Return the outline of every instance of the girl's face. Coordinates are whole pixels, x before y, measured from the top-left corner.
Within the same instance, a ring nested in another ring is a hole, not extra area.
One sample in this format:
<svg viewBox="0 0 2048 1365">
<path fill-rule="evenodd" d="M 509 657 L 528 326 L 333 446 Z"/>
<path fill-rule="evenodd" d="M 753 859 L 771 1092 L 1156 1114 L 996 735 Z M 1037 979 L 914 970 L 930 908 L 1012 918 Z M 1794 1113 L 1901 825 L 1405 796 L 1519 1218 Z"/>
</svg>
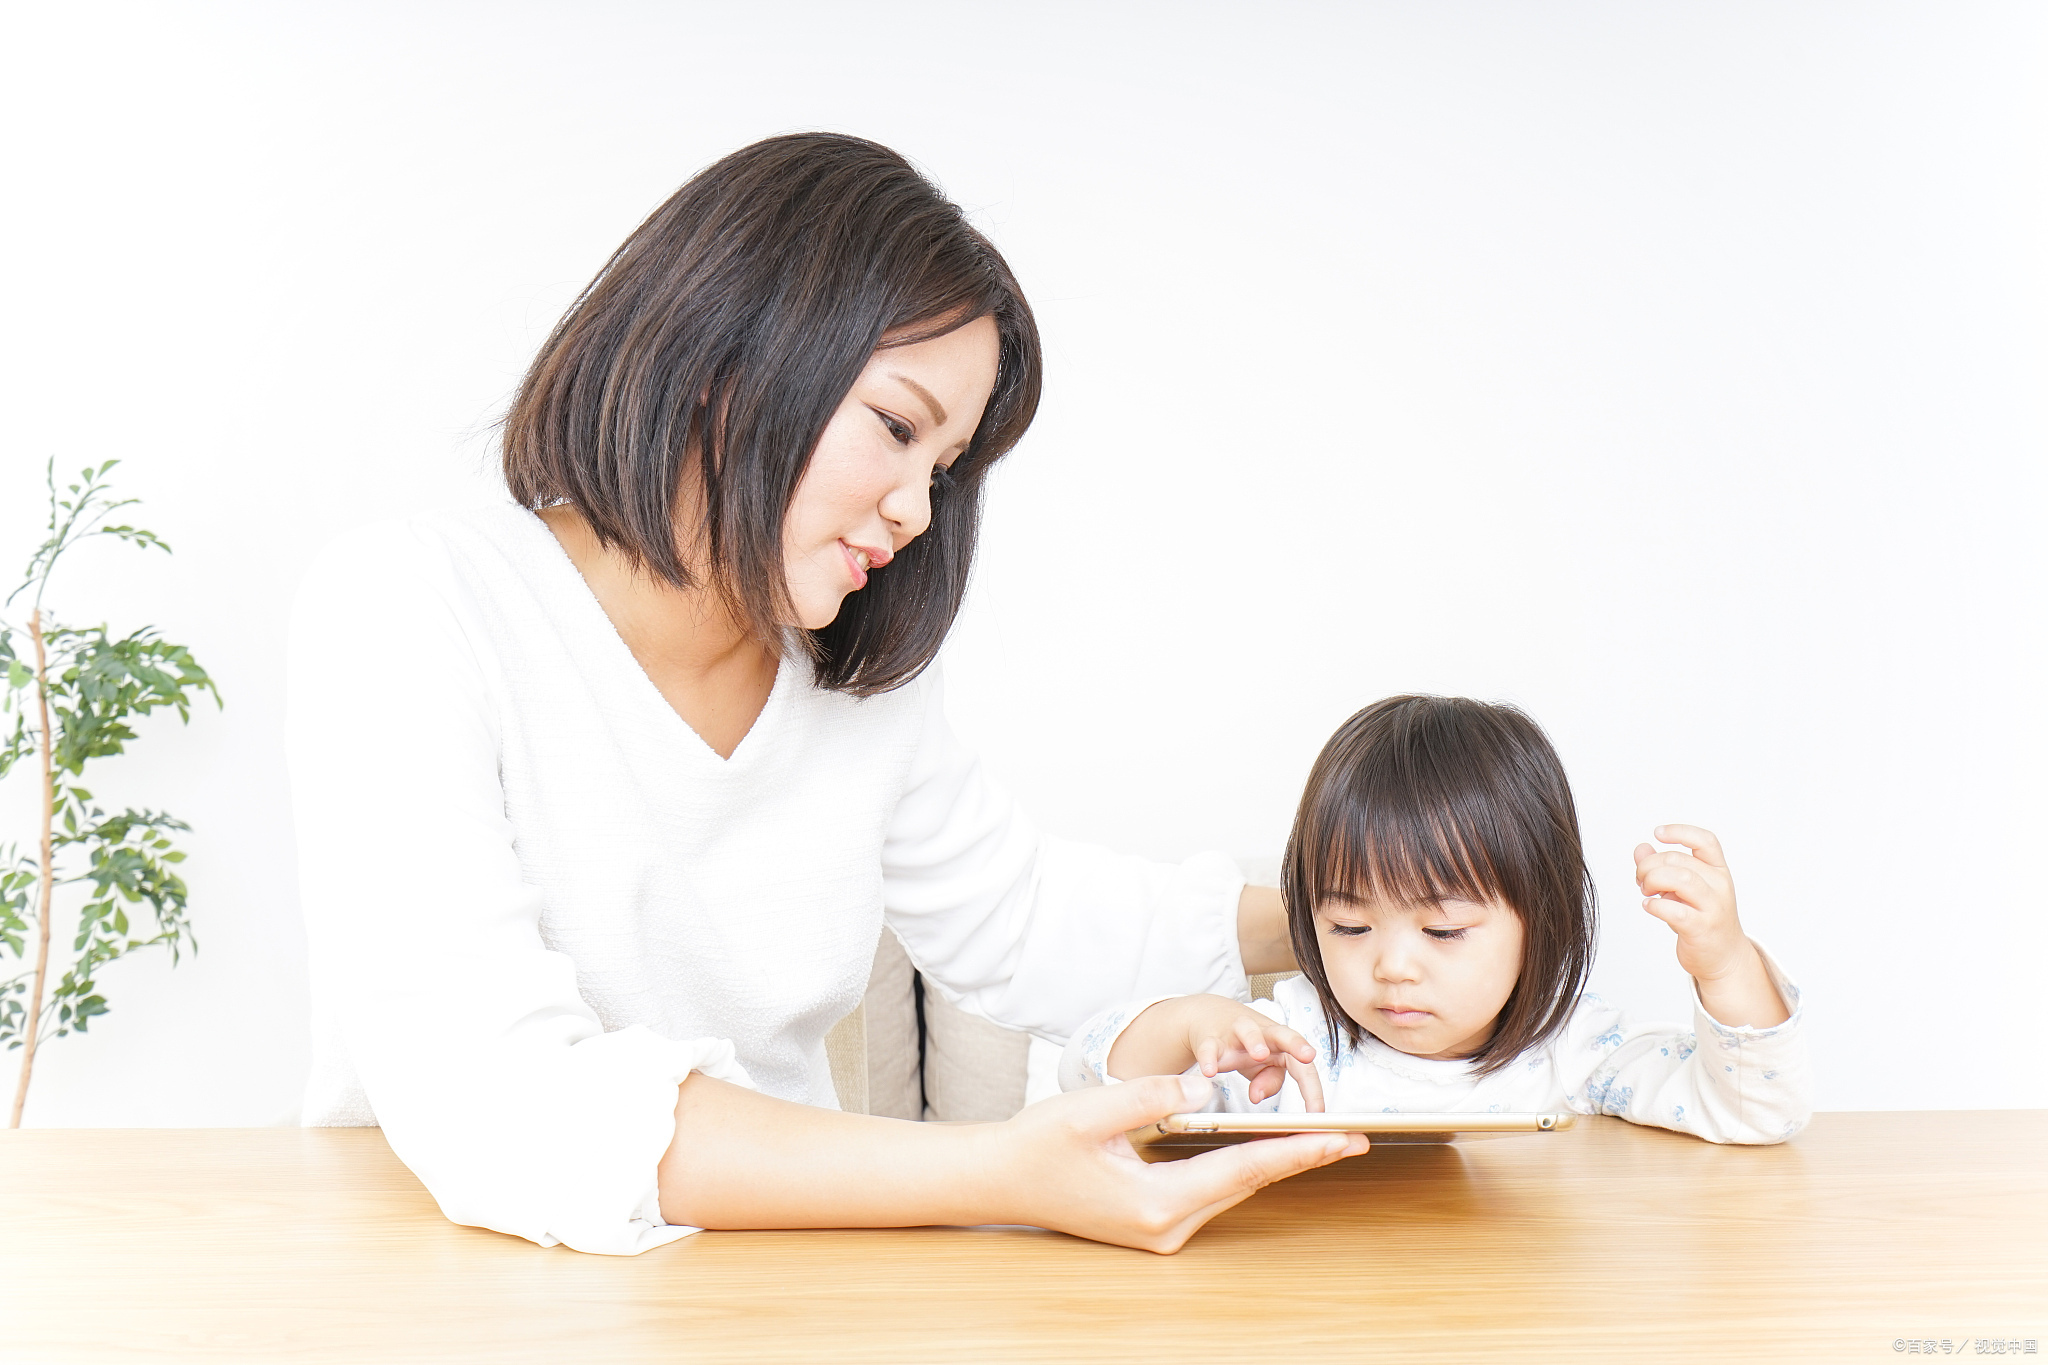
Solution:
<svg viewBox="0 0 2048 1365">
<path fill-rule="evenodd" d="M 999 335 L 994 319 L 984 316 L 930 341 L 876 351 L 827 425 L 794 494 L 783 524 L 784 570 L 800 626 L 815 630 L 833 622 L 847 593 L 854 592 L 930 524 L 933 470 L 948 466 L 964 452 L 978 426 L 998 373 Z"/>
<path fill-rule="evenodd" d="M 1451 899 L 1415 905 L 1386 905 L 1340 894 L 1324 898 L 1314 909 L 1319 945 L 1330 986 L 1343 1012 L 1377 1038 L 1405 1054 L 1445 1061 L 1468 1056 L 1487 1042 L 1520 972 L 1524 931 L 1520 917 L 1503 902 Z"/>
</svg>

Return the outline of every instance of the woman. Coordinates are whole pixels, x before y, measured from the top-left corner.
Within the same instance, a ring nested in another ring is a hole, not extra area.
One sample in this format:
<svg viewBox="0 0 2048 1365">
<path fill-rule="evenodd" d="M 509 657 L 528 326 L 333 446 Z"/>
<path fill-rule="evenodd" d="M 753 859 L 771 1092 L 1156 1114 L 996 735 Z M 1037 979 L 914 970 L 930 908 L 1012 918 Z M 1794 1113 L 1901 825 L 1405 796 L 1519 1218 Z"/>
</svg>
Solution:
<svg viewBox="0 0 2048 1365">
<path fill-rule="evenodd" d="M 1249 891 L 1221 858 L 1161 866 L 1039 836 L 982 778 L 947 728 L 931 663 L 965 591 L 982 480 L 1030 423 L 1039 393 L 1039 345 L 1025 300 L 995 251 L 900 156 L 858 138 L 800 134 L 747 147 L 699 174 L 632 235 L 543 346 L 506 419 L 504 468 L 517 507 L 372 526 L 335 546 L 309 576 L 293 623 L 290 736 L 315 995 L 315 1062 L 305 1121 L 377 1124 L 453 1220 L 592 1251 L 634 1253 L 698 1229 L 1025 1222 L 1165 1252 L 1259 1186 L 1350 1152 L 1344 1141 L 1302 1136 L 1147 1168 L 1118 1136 L 1194 1101 L 1172 1077 L 1050 1100 L 998 1125 L 927 1126 L 837 1112 L 821 1039 L 858 1000 L 885 920 L 934 984 L 991 1019 L 1059 1039 L 1102 1003 L 1133 995 L 1238 989 L 1244 972 L 1288 966 L 1277 895 Z"/>
</svg>

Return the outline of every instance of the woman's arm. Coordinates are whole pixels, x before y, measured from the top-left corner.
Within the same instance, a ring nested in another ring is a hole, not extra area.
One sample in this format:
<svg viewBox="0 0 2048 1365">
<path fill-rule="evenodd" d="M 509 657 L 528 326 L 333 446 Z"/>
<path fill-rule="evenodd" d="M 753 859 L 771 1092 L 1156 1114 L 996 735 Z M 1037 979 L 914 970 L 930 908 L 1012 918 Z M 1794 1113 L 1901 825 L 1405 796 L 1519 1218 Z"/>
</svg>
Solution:
<svg viewBox="0 0 2048 1365">
<path fill-rule="evenodd" d="M 931 673 L 919 681 L 923 725 L 883 844 L 884 912 L 927 982 L 975 1014 L 1049 1039 L 1063 1040 L 1106 1002 L 1186 993 L 1245 994 L 1245 967 L 1285 967 L 1284 930 L 1277 892 L 1245 893 L 1245 880 L 1232 860 L 1218 853 L 1199 854 L 1175 865 L 1122 854 L 1086 843 L 1044 835 L 1004 791 L 986 779 L 974 754 L 958 741 L 945 720 L 941 682 Z"/>
<path fill-rule="evenodd" d="M 546 946 L 539 927 L 546 898 L 522 871 L 499 769 L 500 670 L 474 596 L 446 530 L 394 523 L 354 531 L 323 554 L 308 574 L 292 616 L 287 727 L 322 1092 L 309 1094 L 308 1120 L 324 1123 L 369 1108 L 391 1146 L 452 1220 L 586 1251 L 628 1255 L 686 1234 L 660 1222 L 654 1169 L 672 1139 L 677 1085 L 696 1070 L 744 1081 L 729 1040 L 664 1038 L 641 1026 L 607 1032 L 579 990 L 575 962 Z"/>
<path fill-rule="evenodd" d="M 1245 971 L 1251 975 L 1299 971 L 1293 950 L 1283 898 L 1279 888 L 1247 885 L 1240 894 L 1237 913 L 1237 934 Z"/>
<path fill-rule="evenodd" d="M 1203 1223 L 1268 1184 L 1366 1149 L 1363 1136 L 1302 1135 L 1246 1144 L 1180 1161 L 1146 1164 L 1123 1134 L 1207 1101 L 1210 1084 L 1196 1078 L 1158 1077 L 1050 1098 L 1001 1123 L 968 1125 L 923 1124 L 816 1109 L 781 1101 L 698 1074 L 683 1082 L 676 1109 L 676 1137 L 659 1169 L 661 1212 L 667 1221 L 710 1228 L 883 1227 L 923 1225 L 1027 1224 L 1162 1253 L 1176 1252 Z"/>
</svg>

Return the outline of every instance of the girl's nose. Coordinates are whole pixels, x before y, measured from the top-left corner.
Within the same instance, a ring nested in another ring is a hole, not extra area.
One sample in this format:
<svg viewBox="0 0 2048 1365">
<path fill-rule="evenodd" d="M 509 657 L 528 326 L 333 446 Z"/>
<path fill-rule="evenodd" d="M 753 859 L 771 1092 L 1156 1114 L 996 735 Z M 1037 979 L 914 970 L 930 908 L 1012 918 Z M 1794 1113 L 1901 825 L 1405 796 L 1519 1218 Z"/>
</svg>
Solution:
<svg viewBox="0 0 2048 1365">
<path fill-rule="evenodd" d="M 1390 983 L 1413 982 L 1419 979 L 1413 955 L 1397 950 L 1381 953 L 1375 962 L 1375 978 Z"/>
</svg>

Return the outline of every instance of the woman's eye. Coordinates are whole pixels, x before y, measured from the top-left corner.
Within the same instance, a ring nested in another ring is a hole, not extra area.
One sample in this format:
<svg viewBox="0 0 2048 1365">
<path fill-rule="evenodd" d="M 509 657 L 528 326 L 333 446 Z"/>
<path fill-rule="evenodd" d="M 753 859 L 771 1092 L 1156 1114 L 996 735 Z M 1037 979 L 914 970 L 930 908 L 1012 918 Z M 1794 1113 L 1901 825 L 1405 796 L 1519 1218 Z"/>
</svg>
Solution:
<svg viewBox="0 0 2048 1365">
<path fill-rule="evenodd" d="M 954 486 L 954 479 L 949 465 L 934 465 L 929 483 L 934 490 L 949 489 Z"/>
<path fill-rule="evenodd" d="M 1466 929 L 1461 927 L 1454 929 L 1430 929 L 1424 930 L 1429 936 L 1440 941 L 1454 941 L 1463 939 L 1466 935 Z"/>
<path fill-rule="evenodd" d="M 900 444 L 909 444 L 914 434 L 910 427 L 887 414 L 877 411 L 878 416 L 892 437 Z"/>
</svg>

